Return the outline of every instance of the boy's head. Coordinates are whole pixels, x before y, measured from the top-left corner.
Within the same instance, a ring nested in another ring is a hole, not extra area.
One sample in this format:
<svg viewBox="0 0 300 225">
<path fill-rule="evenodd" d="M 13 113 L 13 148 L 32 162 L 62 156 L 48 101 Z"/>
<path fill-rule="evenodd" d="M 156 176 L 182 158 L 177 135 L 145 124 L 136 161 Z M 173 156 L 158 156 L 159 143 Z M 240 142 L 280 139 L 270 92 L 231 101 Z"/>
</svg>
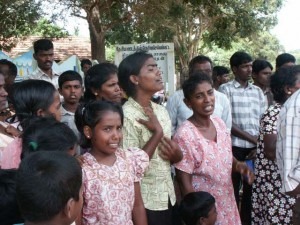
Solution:
<svg viewBox="0 0 300 225">
<path fill-rule="evenodd" d="M 252 60 L 251 56 L 247 53 L 242 51 L 238 51 L 233 54 L 230 59 L 230 65 L 234 75 L 237 80 L 245 82 L 251 79 L 252 71 Z"/>
<path fill-rule="evenodd" d="M 11 170 L 2 170 L 4 169 L 0 170 L 0 194 L 1 198 L 0 203 L 0 224 L 12 224 L 19 223 L 23 222 L 18 206 L 16 196 L 16 180 L 17 170 L 9 169 Z"/>
<path fill-rule="evenodd" d="M 217 219 L 217 214 L 215 206 L 215 199 L 212 195 L 207 192 L 200 191 L 198 192 L 194 192 L 190 193 L 185 196 L 184 197 L 179 207 L 179 211 L 183 220 L 184 221 L 186 225 L 214 225 Z"/>
<path fill-rule="evenodd" d="M 70 156 L 66 153 L 53 151 L 52 152 L 44 151 L 40 151 L 29 155 L 22 160 L 17 176 L 17 185 L 16 189 L 17 193 L 17 198 L 21 212 L 25 221 L 30 223 L 51 222 L 62 224 L 71 224 L 77 217 L 80 213 L 83 201 L 82 194 L 82 174 L 80 165 L 74 157 Z"/>
<path fill-rule="evenodd" d="M 223 84 L 228 82 L 230 78 L 229 76 L 229 72 L 228 68 L 227 68 L 223 66 L 215 66 L 213 69 L 213 80 L 214 84 L 222 85 Z"/>
<path fill-rule="evenodd" d="M 294 56 L 291 54 L 287 53 L 283 53 L 279 55 L 278 55 L 276 59 L 276 71 L 279 68 L 287 66 L 291 66 L 295 65 L 296 60 Z"/>
<path fill-rule="evenodd" d="M 72 104 L 77 104 L 82 96 L 83 94 L 83 89 L 82 85 L 83 81 L 81 76 L 76 72 L 71 70 L 63 72 L 60 76 L 58 80 L 59 88 L 59 93 L 63 96 L 64 100 L 65 103 Z"/>
<path fill-rule="evenodd" d="M 91 60 L 87 59 L 82 59 L 81 62 L 81 69 L 85 76 L 86 74 L 89 69 L 90 68 L 92 67 L 92 63 Z"/>
</svg>

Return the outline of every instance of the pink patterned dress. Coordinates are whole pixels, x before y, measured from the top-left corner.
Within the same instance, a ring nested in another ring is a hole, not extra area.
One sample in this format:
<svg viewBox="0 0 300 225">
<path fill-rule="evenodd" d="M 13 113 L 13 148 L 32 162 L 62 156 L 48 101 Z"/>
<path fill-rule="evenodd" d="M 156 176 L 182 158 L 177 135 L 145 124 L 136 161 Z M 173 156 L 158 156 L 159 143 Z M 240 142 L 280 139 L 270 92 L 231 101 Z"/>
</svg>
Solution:
<svg viewBox="0 0 300 225">
<path fill-rule="evenodd" d="M 218 214 L 216 225 L 240 225 L 241 223 L 240 218 L 236 204 L 231 177 L 233 156 L 232 155 L 230 135 L 223 121 L 219 118 L 212 116 L 210 117 L 217 131 L 217 142 L 212 141 L 204 138 L 198 129 L 188 120 L 181 125 L 174 136 L 174 141 L 179 145 L 183 152 L 183 160 L 174 166 L 179 170 L 180 170 L 192 175 L 192 184 L 195 191 L 204 191 L 208 192 L 214 196 L 216 200 L 216 207 Z"/>
<path fill-rule="evenodd" d="M 131 148 L 125 151 L 119 149 L 116 153 L 116 161 L 112 166 L 108 166 L 98 163 L 94 157 L 89 153 L 83 154 L 84 162 L 82 166 L 83 174 L 83 195 L 84 199 L 82 217 L 82 224 L 97 225 L 132 225 L 132 211 L 134 203 L 134 182 L 140 182 L 145 171 L 149 164 L 149 157 L 143 150 L 136 148 Z"/>
</svg>

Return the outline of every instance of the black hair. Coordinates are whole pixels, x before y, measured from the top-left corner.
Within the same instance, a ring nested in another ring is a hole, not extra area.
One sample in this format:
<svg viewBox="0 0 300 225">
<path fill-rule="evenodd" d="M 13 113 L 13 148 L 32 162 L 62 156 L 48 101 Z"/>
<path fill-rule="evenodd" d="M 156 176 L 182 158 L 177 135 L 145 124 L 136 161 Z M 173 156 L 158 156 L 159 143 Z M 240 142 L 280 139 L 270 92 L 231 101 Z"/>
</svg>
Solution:
<svg viewBox="0 0 300 225">
<path fill-rule="evenodd" d="M 85 88 L 84 99 L 86 102 L 97 99 L 96 98 L 96 97 L 92 91 L 92 89 L 101 89 L 102 85 L 107 81 L 110 79 L 111 75 L 116 74 L 117 76 L 118 70 L 117 66 L 111 63 L 106 62 L 104 63 L 97 64 L 91 67 L 87 72 L 87 74 L 84 80 L 85 84 Z"/>
<path fill-rule="evenodd" d="M 14 77 L 18 76 L 17 75 L 17 66 L 12 62 L 6 59 L 0 59 L 0 65 L 7 65 L 9 69 L 9 74 L 7 75 Z"/>
<path fill-rule="evenodd" d="M 276 68 L 280 68 L 283 65 L 290 62 L 295 64 L 296 60 L 294 56 L 291 54 L 287 53 L 283 53 L 279 55 L 276 58 Z"/>
<path fill-rule="evenodd" d="M 191 74 L 189 78 L 182 84 L 182 88 L 183 90 L 184 96 L 186 99 L 190 99 L 190 98 L 193 94 L 194 93 L 196 88 L 198 85 L 199 84 L 206 82 L 212 85 L 213 85 L 212 78 L 207 74 L 202 72 L 196 71 L 196 72 Z"/>
<path fill-rule="evenodd" d="M 82 171 L 77 159 L 63 152 L 51 151 L 39 151 L 29 155 L 22 160 L 17 175 L 17 198 L 21 212 L 25 220 L 25 221 L 36 222 L 41 222 L 50 220 L 64 209 L 68 201 L 72 198 L 76 201 L 78 201 L 80 197 L 80 191 L 82 183 Z"/>
<path fill-rule="evenodd" d="M 215 199 L 210 193 L 202 191 L 198 191 L 200 192 L 194 192 L 186 194 L 180 204 L 179 209 L 180 214 L 182 218 L 186 225 L 197 225 L 200 218 L 203 217 L 207 218 L 209 212 L 213 207 L 215 203 Z"/>
<path fill-rule="evenodd" d="M 0 218 L 1 224 L 10 224 L 23 223 L 24 221 L 21 216 L 19 208 L 17 203 L 16 192 L 16 180 L 17 170 L 13 169 L 3 170 L 5 169 L 0 169 L 0 194 L 1 198 L 0 205 Z"/>
<path fill-rule="evenodd" d="M 25 80 L 18 83 L 15 88 L 13 98 L 13 103 L 15 110 L 16 114 L 15 115 L 20 122 L 22 127 L 25 128 L 25 123 L 24 125 L 26 119 L 30 119 L 37 116 L 37 112 L 39 109 L 46 110 L 50 107 L 54 100 L 54 95 L 56 91 L 55 87 L 49 82 L 42 80 Z"/>
<path fill-rule="evenodd" d="M 223 66 L 216 66 L 214 67 L 213 68 L 213 75 L 217 76 L 221 76 L 225 74 L 228 74 L 229 73 L 229 69 L 227 67 Z"/>
<path fill-rule="evenodd" d="M 283 104 L 286 100 L 288 98 L 286 93 L 285 92 L 285 87 L 293 87 L 298 79 L 298 77 L 300 74 L 300 65 L 296 65 L 298 66 L 284 67 L 280 67 L 270 78 L 270 87 L 275 101 L 281 104 Z"/>
<path fill-rule="evenodd" d="M 77 138 L 72 129 L 65 124 L 57 121 L 53 118 L 39 117 L 41 118 L 36 118 L 30 121 L 30 123 L 24 131 L 22 135 L 22 158 L 34 152 L 43 150 L 44 151 L 61 151 L 66 152 L 74 147 L 77 142 Z"/>
<path fill-rule="evenodd" d="M 47 51 L 54 48 L 52 41 L 48 39 L 40 39 L 36 41 L 35 41 L 33 45 L 35 55 L 36 53 L 37 55 L 38 51 Z"/>
<path fill-rule="evenodd" d="M 107 101 L 94 101 L 86 104 L 81 104 L 77 109 L 75 113 L 75 123 L 77 128 L 81 135 L 81 146 L 87 148 L 91 147 L 91 143 L 90 140 L 85 137 L 83 128 L 85 127 L 83 126 L 88 126 L 92 129 L 94 129 L 96 125 L 100 122 L 104 113 L 109 112 L 116 112 L 120 115 L 121 119 L 121 123 L 123 126 L 123 122 L 124 118 L 122 107 L 119 104 Z"/>
<path fill-rule="evenodd" d="M 190 61 L 188 66 L 189 70 L 189 74 L 191 74 L 195 72 L 194 69 L 195 65 L 198 64 L 202 64 L 208 62 L 211 64 L 212 67 L 213 64 L 210 58 L 206 56 L 202 55 L 199 55 L 195 57 Z"/>
<path fill-rule="evenodd" d="M 82 86 L 83 81 L 81 75 L 75 71 L 71 70 L 69 70 L 64 72 L 59 76 L 58 81 L 59 88 L 62 88 L 63 84 L 68 81 L 71 81 L 78 80 Z"/>
<path fill-rule="evenodd" d="M 87 59 L 82 59 L 81 62 L 80 66 L 81 64 L 81 68 L 85 65 L 87 64 L 88 65 L 92 66 L 92 64 L 91 60 Z"/>
<path fill-rule="evenodd" d="M 265 70 L 264 69 L 269 67 L 272 71 L 273 69 L 273 65 L 272 67 L 271 63 L 266 60 L 262 59 L 257 59 L 253 61 L 252 68 L 252 72 L 258 74 L 261 70 Z"/>
<path fill-rule="evenodd" d="M 239 51 L 235 52 L 231 57 L 230 60 L 230 64 L 231 68 L 236 67 L 238 67 L 243 64 L 246 63 L 252 62 L 252 57 L 247 53 L 243 51 Z"/>
<path fill-rule="evenodd" d="M 149 58 L 153 58 L 153 55 L 144 51 L 139 51 L 141 52 L 136 52 L 128 56 L 122 60 L 119 66 L 119 70 L 118 75 L 119 83 L 121 87 L 129 97 L 130 97 L 134 96 L 136 91 L 135 89 L 135 85 L 131 82 L 130 77 L 132 75 L 139 75 L 140 71 L 144 64 Z"/>
</svg>

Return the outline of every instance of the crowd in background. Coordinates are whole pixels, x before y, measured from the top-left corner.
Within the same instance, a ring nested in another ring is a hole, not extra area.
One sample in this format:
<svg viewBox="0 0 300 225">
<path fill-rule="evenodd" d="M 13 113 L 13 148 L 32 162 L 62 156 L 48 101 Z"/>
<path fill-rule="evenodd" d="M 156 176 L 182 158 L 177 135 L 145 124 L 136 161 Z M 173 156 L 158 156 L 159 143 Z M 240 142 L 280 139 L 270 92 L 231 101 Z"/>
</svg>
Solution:
<svg viewBox="0 0 300 225">
<path fill-rule="evenodd" d="M 14 84 L 18 68 L 9 60 L 0 60 L 0 224 L 55 224 L 148 225 L 203 225 L 300 224 L 300 90 L 300 66 L 295 65 L 295 58 L 287 52 L 277 56 L 275 70 L 267 60 L 253 58 L 244 51 L 235 52 L 231 57 L 229 63 L 233 76 L 231 80 L 229 68 L 222 66 L 214 66 L 210 58 L 199 54 L 189 62 L 189 77 L 178 91 L 162 100 L 156 94 L 164 89 L 164 81 L 153 56 L 146 52 L 136 52 L 123 59 L 118 67 L 112 63 L 106 62 L 93 65 L 87 58 L 81 61 L 83 76 L 71 70 L 59 74 L 52 69 L 54 54 L 53 43 L 45 38 L 34 42 L 34 58 L 39 66 L 28 79 Z"/>
</svg>

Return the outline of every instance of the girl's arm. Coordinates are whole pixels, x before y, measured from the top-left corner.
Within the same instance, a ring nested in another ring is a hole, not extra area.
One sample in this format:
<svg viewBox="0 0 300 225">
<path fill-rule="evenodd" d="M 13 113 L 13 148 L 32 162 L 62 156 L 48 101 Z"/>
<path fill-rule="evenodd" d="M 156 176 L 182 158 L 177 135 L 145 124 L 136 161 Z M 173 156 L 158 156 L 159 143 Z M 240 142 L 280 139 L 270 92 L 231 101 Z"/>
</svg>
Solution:
<svg viewBox="0 0 300 225">
<path fill-rule="evenodd" d="M 183 197 L 187 194 L 195 191 L 192 185 L 192 174 L 189 174 L 180 170 L 176 169 L 176 173 L 177 181 L 178 181 L 182 196 Z"/>
<path fill-rule="evenodd" d="M 140 187 L 140 183 L 139 182 L 135 182 L 134 185 L 135 198 L 134 203 L 132 214 L 133 221 L 134 225 L 145 225 L 149 224 L 147 222 L 146 212 L 144 206 L 143 200 L 142 199 Z"/>
<path fill-rule="evenodd" d="M 276 148 L 277 134 L 265 134 L 263 138 L 264 144 L 264 151 L 266 158 L 271 160 L 275 161 L 276 157 Z"/>
</svg>

